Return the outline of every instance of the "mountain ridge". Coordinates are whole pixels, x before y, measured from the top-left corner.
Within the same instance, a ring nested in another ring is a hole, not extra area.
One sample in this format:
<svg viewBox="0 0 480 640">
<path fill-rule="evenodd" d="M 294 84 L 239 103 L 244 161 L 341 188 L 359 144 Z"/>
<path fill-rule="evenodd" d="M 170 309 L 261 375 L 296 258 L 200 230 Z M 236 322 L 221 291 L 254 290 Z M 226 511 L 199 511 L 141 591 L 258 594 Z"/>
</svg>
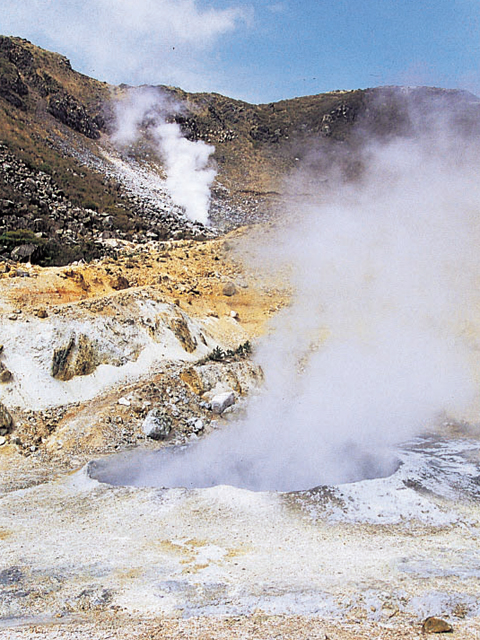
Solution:
<svg viewBox="0 0 480 640">
<path fill-rule="evenodd" d="M 90 259 L 106 252 L 104 240 L 115 238 L 140 242 L 152 239 L 207 237 L 212 232 L 185 219 L 182 210 L 175 206 L 166 192 L 145 198 L 146 186 L 134 189 L 124 181 L 127 174 L 158 180 L 164 179 L 164 165 L 149 137 L 151 123 L 145 122 L 142 139 L 119 152 L 110 140 L 115 128 L 115 105 L 132 89 L 126 85 L 113 86 L 76 72 L 66 57 L 42 49 L 21 38 L 0 36 L 0 136 L 4 159 L 0 169 L 1 236 L 3 243 L 0 253 L 6 258 L 18 243 L 44 245 L 28 256 L 46 264 L 62 264 L 78 258 Z M 187 140 L 202 141 L 215 147 L 213 158 L 218 171 L 212 190 L 210 218 L 219 231 L 269 219 L 284 189 L 285 181 L 301 165 L 315 174 L 319 183 L 326 182 L 332 164 L 339 165 L 343 173 L 353 179 L 361 169 L 361 148 L 364 141 L 412 135 L 439 110 L 449 110 L 454 127 L 480 132 L 480 100 L 468 92 L 428 87 L 403 88 L 391 87 L 338 91 L 256 105 L 213 93 L 188 93 L 179 88 L 162 86 L 145 88 L 157 92 L 167 100 L 166 119 L 177 123 Z M 17 171 L 4 170 L 14 163 Z M 31 234 L 43 234 L 35 241 Z"/>
</svg>

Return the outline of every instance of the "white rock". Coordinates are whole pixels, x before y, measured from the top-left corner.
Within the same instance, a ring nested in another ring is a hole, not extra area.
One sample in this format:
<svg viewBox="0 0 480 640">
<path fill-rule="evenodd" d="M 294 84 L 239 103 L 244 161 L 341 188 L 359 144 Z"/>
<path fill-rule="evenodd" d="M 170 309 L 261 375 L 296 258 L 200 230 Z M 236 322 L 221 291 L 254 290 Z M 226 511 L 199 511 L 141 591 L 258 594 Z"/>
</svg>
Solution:
<svg viewBox="0 0 480 640">
<path fill-rule="evenodd" d="M 158 440 L 166 438 L 169 434 L 172 428 L 172 422 L 168 415 L 160 408 L 155 408 L 150 411 L 143 422 L 142 427 L 143 432 L 147 437 Z"/>
<path fill-rule="evenodd" d="M 118 404 L 129 407 L 131 405 L 130 401 L 126 398 L 125 397 L 121 397 L 118 401 Z"/>
<path fill-rule="evenodd" d="M 6 438 L 4 436 L 0 436 L 0 446 L 2 446 L 6 444 Z"/>
<path fill-rule="evenodd" d="M 195 431 L 195 432 L 202 431 L 204 427 L 203 421 L 200 419 L 199 419 L 195 421 L 193 426 Z"/>
<path fill-rule="evenodd" d="M 212 398 L 211 405 L 212 412 L 216 414 L 222 414 L 226 408 L 234 404 L 235 402 L 235 395 L 233 391 L 229 391 L 216 395 Z"/>
</svg>

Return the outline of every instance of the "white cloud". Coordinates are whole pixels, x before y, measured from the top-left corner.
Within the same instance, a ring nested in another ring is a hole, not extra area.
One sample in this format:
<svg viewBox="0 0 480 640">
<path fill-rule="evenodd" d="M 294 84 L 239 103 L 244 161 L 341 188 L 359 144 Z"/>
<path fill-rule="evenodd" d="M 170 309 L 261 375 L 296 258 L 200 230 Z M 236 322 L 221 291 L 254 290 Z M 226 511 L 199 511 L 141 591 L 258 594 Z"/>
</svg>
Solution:
<svg viewBox="0 0 480 640">
<path fill-rule="evenodd" d="M 217 9 L 206 7 L 198 0 L 71 0 L 62 6 L 50 0 L 5 0 L 2 4 L 2 31 L 7 34 L 19 35 L 48 48 L 53 48 L 71 58 L 75 68 L 112 82 L 191 84 L 199 81 L 198 75 L 206 74 L 211 48 L 221 37 L 236 30 L 251 18 L 251 10 L 244 7 Z"/>
</svg>

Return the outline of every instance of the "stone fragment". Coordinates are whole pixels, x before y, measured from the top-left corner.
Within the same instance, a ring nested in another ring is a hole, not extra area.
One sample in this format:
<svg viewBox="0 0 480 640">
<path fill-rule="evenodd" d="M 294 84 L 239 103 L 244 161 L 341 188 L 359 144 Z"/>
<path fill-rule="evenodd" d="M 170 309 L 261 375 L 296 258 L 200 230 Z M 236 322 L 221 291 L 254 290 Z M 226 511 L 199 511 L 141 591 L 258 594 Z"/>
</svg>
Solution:
<svg viewBox="0 0 480 640">
<path fill-rule="evenodd" d="M 2 363 L 0 363 L 0 383 L 4 383 L 9 382 L 12 378 L 13 377 L 11 371 Z"/>
<path fill-rule="evenodd" d="M 0 436 L 0 446 L 2 446 L 6 444 L 6 438 L 4 436 Z"/>
<path fill-rule="evenodd" d="M 130 287 L 129 281 L 123 276 L 119 276 L 112 280 L 111 285 L 113 289 L 117 290 L 121 290 L 126 289 Z"/>
<path fill-rule="evenodd" d="M 5 406 L 1 403 L 0 404 L 0 429 L 4 430 L 5 428 L 7 431 L 12 427 L 13 423 L 13 420 L 9 412 Z"/>
<path fill-rule="evenodd" d="M 223 413 L 227 408 L 235 403 L 235 395 L 233 391 L 226 391 L 226 392 L 216 395 L 212 398 L 211 403 L 211 408 L 212 412 L 219 415 Z"/>
<path fill-rule="evenodd" d="M 224 286 L 222 291 L 224 295 L 229 297 L 234 295 L 238 292 L 237 291 L 235 284 L 233 282 L 229 282 L 224 285 Z"/>
<path fill-rule="evenodd" d="M 125 397 L 121 397 L 118 401 L 118 405 L 119 404 L 123 406 L 129 407 L 131 406 L 131 402 L 126 398 Z"/>
<path fill-rule="evenodd" d="M 164 410 L 160 408 L 155 408 L 149 411 L 142 425 L 143 433 L 148 437 L 156 440 L 165 439 L 169 434 L 172 428 L 172 420 Z"/>
<path fill-rule="evenodd" d="M 35 313 L 35 314 L 38 318 L 43 319 L 48 317 L 48 313 L 45 308 L 39 308 Z"/>
<path fill-rule="evenodd" d="M 425 633 L 449 633 L 453 632 L 453 627 L 446 621 L 440 618 L 433 616 L 426 618 L 422 625 L 422 631 Z"/>
</svg>

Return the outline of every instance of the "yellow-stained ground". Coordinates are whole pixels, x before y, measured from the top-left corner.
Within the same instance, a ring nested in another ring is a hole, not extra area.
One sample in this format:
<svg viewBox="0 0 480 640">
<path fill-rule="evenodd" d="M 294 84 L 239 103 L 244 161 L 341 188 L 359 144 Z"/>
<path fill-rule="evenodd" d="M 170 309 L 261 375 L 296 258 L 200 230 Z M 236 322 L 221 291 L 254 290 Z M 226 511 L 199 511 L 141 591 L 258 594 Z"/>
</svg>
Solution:
<svg viewBox="0 0 480 640">
<path fill-rule="evenodd" d="M 242 244 L 245 231 L 235 231 L 225 238 L 205 242 L 175 241 L 138 247 L 127 245 L 118 250 L 118 258 L 108 258 L 90 263 L 57 268 L 44 268 L 25 264 L 0 275 L 0 312 L 12 312 L 18 310 L 35 313 L 44 310 L 48 313 L 62 305 L 116 295 L 125 288 L 153 286 L 163 297 L 166 302 L 175 302 L 192 317 L 217 317 L 234 316 L 252 339 L 264 332 L 268 319 L 277 311 L 288 303 L 288 293 L 286 283 L 280 279 L 268 281 L 240 262 L 235 247 Z M 233 282 L 236 292 L 229 296 L 224 294 L 224 285 Z M 31 277 L 18 277 L 17 271 L 26 273 Z M 108 306 L 100 311 L 108 314 Z"/>
</svg>

